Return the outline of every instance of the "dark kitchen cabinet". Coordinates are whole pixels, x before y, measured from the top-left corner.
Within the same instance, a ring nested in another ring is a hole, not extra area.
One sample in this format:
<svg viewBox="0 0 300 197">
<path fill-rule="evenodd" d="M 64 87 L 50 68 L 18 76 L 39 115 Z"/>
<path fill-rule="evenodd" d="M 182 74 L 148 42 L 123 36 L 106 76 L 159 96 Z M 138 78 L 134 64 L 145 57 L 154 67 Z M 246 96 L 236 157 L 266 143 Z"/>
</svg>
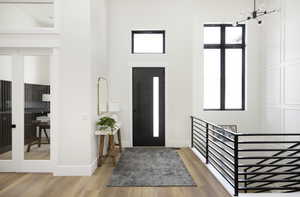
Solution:
<svg viewBox="0 0 300 197">
<path fill-rule="evenodd" d="M 24 128 L 25 144 L 30 143 L 36 136 L 36 128 L 33 122 L 39 116 L 45 115 L 50 112 L 50 103 L 42 101 L 42 94 L 50 94 L 50 86 L 46 85 L 30 84 L 25 84 L 25 101 Z M 0 80 L 0 154 L 11 150 L 12 140 L 12 130 L 11 126 L 12 122 L 11 121 L 12 117 L 11 110 L 11 81 L 6 81 Z"/>
</svg>

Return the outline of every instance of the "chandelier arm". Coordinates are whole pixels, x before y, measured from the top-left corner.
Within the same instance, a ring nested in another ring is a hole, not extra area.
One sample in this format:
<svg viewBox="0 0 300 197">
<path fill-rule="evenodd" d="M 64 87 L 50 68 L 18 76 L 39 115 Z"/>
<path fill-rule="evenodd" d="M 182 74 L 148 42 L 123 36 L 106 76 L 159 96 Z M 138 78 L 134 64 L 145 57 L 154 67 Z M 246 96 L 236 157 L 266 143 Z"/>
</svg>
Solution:
<svg viewBox="0 0 300 197">
<path fill-rule="evenodd" d="M 247 21 L 253 18 L 248 19 L 247 17 L 246 19 L 243 19 L 236 22 L 238 23 L 242 23 Z"/>
<path fill-rule="evenodd" d="M 259 14 L 258 13 L 257 18 L 261 17 L 265 15 L 271 14 L 276 12 L 278 10 L 270 10 L 272 11 L 267 11 Z"/>
</svg>

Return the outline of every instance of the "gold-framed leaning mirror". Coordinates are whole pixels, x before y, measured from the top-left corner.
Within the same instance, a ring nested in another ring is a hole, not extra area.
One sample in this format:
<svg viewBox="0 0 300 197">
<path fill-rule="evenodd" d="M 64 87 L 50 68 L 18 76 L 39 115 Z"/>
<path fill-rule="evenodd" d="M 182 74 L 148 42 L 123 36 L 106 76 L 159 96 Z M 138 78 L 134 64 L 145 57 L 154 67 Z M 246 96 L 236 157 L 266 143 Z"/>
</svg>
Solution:
<svg viewBox="0 0 300 197">
<path fill-rule="evenodd" d="M 101 115 L 103 113 L 108 112 L 108 84 L 107 79 L 103 78 L 104 77 L 100 77 L 98 78 L 97 89 L 97 104 L 98 102 L 97 111 L 98 115 Z"/>
</svg>

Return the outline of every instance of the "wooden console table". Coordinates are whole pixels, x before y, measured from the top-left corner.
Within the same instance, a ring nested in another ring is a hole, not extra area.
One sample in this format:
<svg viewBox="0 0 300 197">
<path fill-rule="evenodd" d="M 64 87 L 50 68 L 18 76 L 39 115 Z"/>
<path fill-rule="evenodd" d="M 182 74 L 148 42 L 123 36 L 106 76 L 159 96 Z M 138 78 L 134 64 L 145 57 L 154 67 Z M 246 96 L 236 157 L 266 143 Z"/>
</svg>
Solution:
<svg viewBox="0 0 300 197">
<path fill-rule="evenodd" d="M 113 162 L 114 167 L 116 164 L 116 151 L 115 146 L 119 146 L 120 154 L 122 151 L 122 146 L 121 141 L 120 128 L 118 127 L 111 132 L 111 131 L 105 131 L 107 130 L 101 131 L 97 131 L 96 130 L 95 135 L 99 136 L 99 149 L 98 162 L 98 166 L 99 168 L 102 164 L 104 159 L 103 151 L 104 153 L 104 147 L 105 137 L 108 136 L 108 150 L 107 157 L 111 157 Z M 116 145 L 115 141 L 115 137 L 117 134 L 118 142 Z"/>
</svg>

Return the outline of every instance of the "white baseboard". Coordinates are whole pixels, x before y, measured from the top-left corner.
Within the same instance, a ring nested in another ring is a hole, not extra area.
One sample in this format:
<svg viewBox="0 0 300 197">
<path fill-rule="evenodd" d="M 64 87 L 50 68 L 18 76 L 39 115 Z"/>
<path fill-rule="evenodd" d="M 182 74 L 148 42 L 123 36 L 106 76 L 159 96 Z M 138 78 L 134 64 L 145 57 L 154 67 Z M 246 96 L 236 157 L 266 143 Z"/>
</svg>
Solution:
<svg viewBox="0 0 300 197">
<path fill-rule="evenodd" d="M 87 165 L 58 165 L 56 168 L 56 169 L 53 174 L 55 176 L 89 176 L 93 175 L 94 172 L 97 168 L 97 159 L 95 159 L 91 164 Z"/>
</svg>

